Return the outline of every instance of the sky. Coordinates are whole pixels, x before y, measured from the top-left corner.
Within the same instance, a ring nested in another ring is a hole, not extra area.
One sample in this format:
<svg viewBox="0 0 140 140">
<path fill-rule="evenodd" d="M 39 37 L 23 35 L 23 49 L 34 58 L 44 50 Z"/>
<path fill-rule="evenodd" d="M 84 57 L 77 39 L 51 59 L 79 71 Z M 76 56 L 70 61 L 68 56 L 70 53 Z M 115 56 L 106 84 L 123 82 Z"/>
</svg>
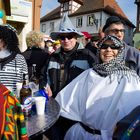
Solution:
<svg viewBox="0 0 140 140">
<path fill-rule="evenodd" d="M 136 25 L 136 19 L 137 11 L 137 7 L 135 3 L 134 5 L 135 0 L 117 0 L 115 1 L 119 3 L 118 4 L 126 15 L 131 22 L 135 25 Z M 45 15 L 50 12 L 50 11 L 54 9 L 60 5 L 60 3 L 58 3 L 58 0 L 42 0 L 41 15 L 41 17 Z"/>
</svg>

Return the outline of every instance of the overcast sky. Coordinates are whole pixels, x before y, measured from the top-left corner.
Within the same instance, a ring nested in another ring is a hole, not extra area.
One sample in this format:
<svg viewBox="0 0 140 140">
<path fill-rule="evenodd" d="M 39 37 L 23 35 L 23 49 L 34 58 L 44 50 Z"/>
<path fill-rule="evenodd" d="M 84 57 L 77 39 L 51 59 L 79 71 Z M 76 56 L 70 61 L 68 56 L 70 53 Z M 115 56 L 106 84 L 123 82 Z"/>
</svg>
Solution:
<svg viewBox="0 0 140 140">
<path fill-rule="evenodd" d="M 121 8 L 132 23 L 136 25 L 136 13 L 137 15 L 136 11 L 136 7 L 137 8 L 136 4 L 134 4 L 135 0 L 115 0 L 119 3 L 118 4 Z M 42 0 L 41 16 L 41 17 L 45 15 L 49 12 L 55 8 L 59 6 L 60 3 L 58 3 L 58 0 Z"/>
</svg>

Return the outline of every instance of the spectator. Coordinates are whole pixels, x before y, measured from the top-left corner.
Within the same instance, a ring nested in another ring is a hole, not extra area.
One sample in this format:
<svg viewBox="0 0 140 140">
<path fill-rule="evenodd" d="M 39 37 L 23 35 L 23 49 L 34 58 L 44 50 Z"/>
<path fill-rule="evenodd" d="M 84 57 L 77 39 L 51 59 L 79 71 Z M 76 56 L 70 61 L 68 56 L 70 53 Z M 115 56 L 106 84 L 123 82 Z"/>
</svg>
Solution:
<svg viewBox="0 0 140 140">
<path fill-rule="evenodd" d="M 45 52 L 46 52 L 51 55 L 53 52 L 54 54 L 55 49 L 54 51 L 53 46 L 54 41 L 50 38 L 46 40 L 45 41 Z"/>
<path fill-rule="evenodd" d="M 53 48 L 56 52 L 61 46 L 61 44 L 59 40 L 56 40 L 53 44 Z"/>
<path fill-rule="evenodd" d="M 22 55 L 21 56 L 20 51 L 18 47 L 19 43 L 19 41 L 16 33 L 16 29 L 10 25 L 8 24 L 4 25 L 0 25 L 0 83 L 1 83 L 7 87 L 7 88 L 15 93 L 16 89 L 16 84 L 17 82 L 21 82 L 23 79 L 23 73 L 28 73 L 28 70 L 26 61 Z"/>
<path fill-rule="evenodd" d="M 124 43 L 115 36 L 107 36 L 99 42 L 99 47 L 97 51 L 97 56 L 100 61 L 91 69 L 85 71 L 76 78 L 63 89 L 59 92 L 56 98 L 61 107 L 60 115 L 66 118 L 78 122 L 72 126 L 67 132 L 64 139 L 65 140 L 112 140 L 112 135 L 116 125 L 116 123 L 130 112 L 137 106 L 140 105 L 140 79 L 134 70 L 132 70 L 125 65 L 123 57 L 124 55 Z"/>
<path fill-rule="evenodd" d="M 122 40 L 124 39 L 125 29 L 125 25 L 124 21 L 122 21 L 119 17 L 115 16 L 112 16 L 108 18 L 106 22 L 106 23 L 103 28 L 103 32 L 107 35 L 114 35 L 121 39 Z M 140 53 L 137 49 L 133 47 L 128 45 L 124 42 L 125 44 L 125 52 L 124 57 L 126 65 L 130 68 L 136 71 L 139 76 L 140 76 Z"/>
<path fill-rule="evenodd" d="M 48 66 L 46 69 L 46 71 L 44 73 L 44 77 L 47 77 L 47 81 L 46 82 L 50 85 L 53 95 L 54 98 L 60 90 L 64 87 L 77 76 L 82 72 L 87 69 L 94 66 L 95 61 L 96 63 L 96 58 L 94 54 L 88 50 L 83 48 L 85 47 L 83 46 L 77 42 L 77 38 L 82 36 L 82 34 L 80 32 L 76 31 L 67 15 L 65 14 L 62 19 L 60 25 L 59 31 L 57 32 L 52 32 L 51 35 L 52 39 L 56 39 L 55 40 L 59 39 L 62 45 L 57 52 L 53 53 L 50 58 Z M 65 120 L 62 118 L 61 117 L 53 127 L 56 131 L 52 131 L 54 132 L 50 138 L 55 140 L 58 139 L 62 140 L 65 133 L 65 130 L 68 122 L 64 123 L 67 124 L 64 126 L 63 124 Z"/>
<path fill-rule="evenodd" d="M 88 50 L 84 49 L 84 47 L 80 44 L 77 42 L 77 38 L 82 36 L 82 34 L 74 29 L 74 28 L 70 20 L 67 15 L 64 15 L 64 16 L 60 24 L 61 29 L 57 32 L 52 32 L 51 35 L 52 39 L 56 39 L 54 40 L 60 39 L 61 44 L 62 46 L 57 52 L 52 55 L 51 56 L 48 65 L 44 74 L 44 77 L 47 77 L 47 79 L 46 83 L 48 83 L 52 89 L 53 97 L 55 97 L 57 93 L 73 79 L 82 72 L 87 69 L 91 67 L 92 67 L 96 60 L 96 58 L 94 54 L 93 54 Z"/>
<path fill-rule="evenodd" d="M 96 48 L 96 52 L 97 54 L 98 42 L 100 41 L 100 37 L 98 36 L 93 36 L 91 39 L 92 45 Z"/>
<path fill-rule="evenodd" d="M 31 31 L 27 34 L 26 39 L 27 47 L 28 47 L 26 51 L 22 53 L 26 60 L 28 66 L 29 80 L 32 74 L 32 65 L 35 64 L 36 64 L 36 74 L 38 75 L 36 75 L 40 82 L 41 80 L 42 79 L 40 73 L 41 75 L 41 70 L 45 64 L 48 59 L 48 55 L 49 56 L 44 50 L 45 45 L 44 40 L 44 34 L 42 32 L 36 31 Z"/>
<path fill-rule="evenodd" d="M 91 42 L 92 36 L 87 32 L 81 32 L 84 34 L 83 39 L 83 43 L 86 49 L 88 49 L 96 55 L 97 49 L 95 46 L 93 46 L 92 40 Z"/>
</svg>

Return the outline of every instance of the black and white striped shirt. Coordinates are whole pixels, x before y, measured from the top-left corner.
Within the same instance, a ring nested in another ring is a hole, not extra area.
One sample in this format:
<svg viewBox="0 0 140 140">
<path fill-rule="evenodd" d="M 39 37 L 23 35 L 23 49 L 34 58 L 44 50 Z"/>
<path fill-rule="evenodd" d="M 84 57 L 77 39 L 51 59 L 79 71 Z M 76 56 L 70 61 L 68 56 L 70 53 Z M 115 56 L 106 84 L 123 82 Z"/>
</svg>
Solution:
<svg viewBox="0 0 140 140">
<path fill-rule="evenodd" d="M 8 89 L 14 92 L 16 91 L 16 84 L 17 82 L 21 82 L 23 78 L 23 73 L 28 73 L 28 71 L 27 64 L 25 59 L 21 54 L 17 54 L 13 60 L 6 64 L 4 66 L 1 70 L 0 68 L 0 83 L 4 84 Z"/>
</svg>

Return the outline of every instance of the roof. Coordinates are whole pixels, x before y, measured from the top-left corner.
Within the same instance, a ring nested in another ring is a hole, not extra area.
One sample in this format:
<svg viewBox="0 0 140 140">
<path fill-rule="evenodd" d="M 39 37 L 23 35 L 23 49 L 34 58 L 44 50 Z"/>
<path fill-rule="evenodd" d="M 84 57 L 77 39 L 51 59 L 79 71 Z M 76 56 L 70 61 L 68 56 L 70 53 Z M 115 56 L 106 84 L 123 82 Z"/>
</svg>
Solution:
<svg viewBox="0 0 140 140">
<path fill-rule="evenodd" d="M 126 24 L 127 24 L 132 27 L 134 28 L 136 27 L 132 24 L 124 13 L 115 0 L 83 0 L 83 5 L 81 5 L 79 9 L 75 12 L 70 15 L 72 18 L 72 16 L 76 16 L 84 14 L 92 13 L 96 12 L 103 11 L 109 14 L 110 15 L 114 15 L 118 16 L 122 19 L 125 20 Z M 59 6 L 48 14 L 41 18 L 41 22 L 57 19 L 61 18 L 60 17 L 60 6 Z"/>
<path fill-rule="evenodd" d="M 73 0 L 76 2 L 82 5 L 83 5 L 83 0 Z M 58 0 L 58 2 L 62 3 L 63 2 L 67 2 L 71 0 Z"/>
<path fill-rule="evenodd" d="M 42 17 L 40 21 L 42 22 L 56 19 L 60 18 L 60 6 L 58 7 L 57 8 L 53 10 L 49 13 L 46 15 Z"/>
</svg>

